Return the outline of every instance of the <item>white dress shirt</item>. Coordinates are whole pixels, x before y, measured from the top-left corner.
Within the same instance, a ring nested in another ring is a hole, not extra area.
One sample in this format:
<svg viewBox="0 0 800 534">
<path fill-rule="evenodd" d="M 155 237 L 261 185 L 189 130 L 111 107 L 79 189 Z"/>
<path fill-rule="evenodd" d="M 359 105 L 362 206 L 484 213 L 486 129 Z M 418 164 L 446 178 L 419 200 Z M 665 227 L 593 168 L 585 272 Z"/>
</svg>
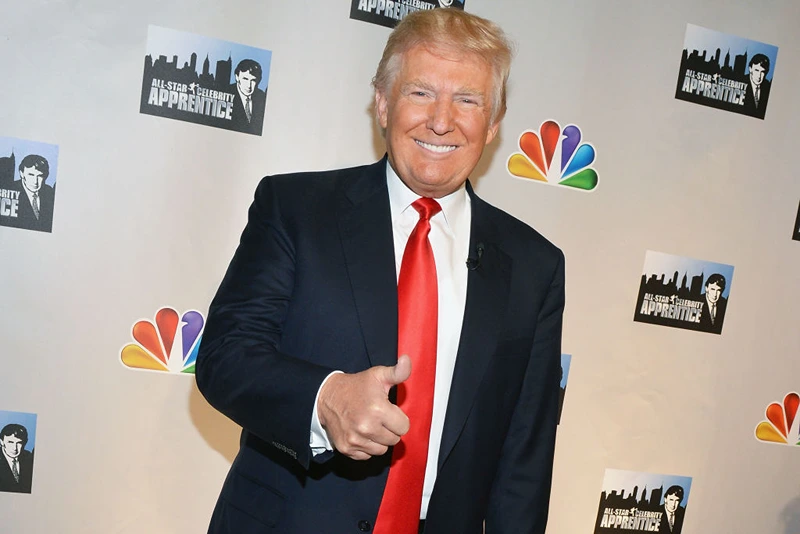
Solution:
<svg viewBox="0 0 800 534">
<path fill-rule="evenodd" d="M 431 218 L 431 229 L 429 236 L 437 271 L 438 291 L 438 321 L 437 354 L 433 411 L 427 463 L 422 497 L 421 518 L 425 518 L 437 471 L 438 458 L 448 399 L 456 358 L 465 308 L 468 270 L 465 263 L 468 257 L 471 221 L 471 202 L 464 184 L 457 191 L 437 200 L 443 210 Z M 408 239 L 419 219 L 419 213 L 410 205 L 420 197 L 403 183 L 388 163 L 386 175 L 389 194 L 397 277 L 399 275 L 403 254 Z M 315 408 L 312 415 L 310 444 L 314 455 L 334 449 L 320 423 Z"/>
</svg>

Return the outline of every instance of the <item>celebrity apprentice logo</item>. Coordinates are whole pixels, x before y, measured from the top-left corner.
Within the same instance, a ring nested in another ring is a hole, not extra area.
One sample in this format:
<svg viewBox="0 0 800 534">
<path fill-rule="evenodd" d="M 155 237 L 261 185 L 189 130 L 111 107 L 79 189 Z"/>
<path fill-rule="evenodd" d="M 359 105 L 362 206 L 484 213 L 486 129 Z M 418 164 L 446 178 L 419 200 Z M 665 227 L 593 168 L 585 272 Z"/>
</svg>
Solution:
<svg viewBox="0 0 800 534">
<path fill-rule="evenodd" d="M 408 13 L 420 10 L 427 10 L 435 8 L 435 4 L 419 0 L 400 0 L 396 1 L 390 0 L 359 0 L 357 10 L 369 13 L 373 13 L 394 19 L 398 21 L 405 17 Z"/>
<path fill-rule="evenodd" d="M 178 312 L 170 307 L 162 307 L 155 315 L 155 322 L 145 319 L 137 321 L 132 328 L 132 336 L 136 343 L 130 343 L 121 349 L 120 358 L 123 365 L 133 369 L 193 374 L 195 370 L 195 363 L 204 325 L 204 318 L 199 312 L 192 310 L 186 312 L 179 318 Z"/>
<path fill-rule="evenodd" d="M 164 106 L 168 108 L 215 117 L 222 119 L 231 120 L 234 102 L 234 94 L 201 87 L 198 83 L 181 83 L 154 78 L 153 77 L 147 103 L 154 106 Z"/>
<path fill-rule="evenodd" d="M 9 189 L 0 189 L 0 216 L 15 218 L 17 218 L 18 214 L 20 191 Z"/>
<path fill-rule="evenodd" d="M 718 334 L 722 332 L 732 284 L 733 266 L 704 260 L 700 260 L 651 251 L 647 251 L 634 316 L 634 321 Z"/>
<path fill-rule="evenodd" d="M 778 47 L 734 35 L 726 34 L 691 24 L 687 25 L 674 98 L 715 108 L 764 119 L 775 71 Z"/>
<path fill-rule="evenodd" d="M 668 532 L 672 534 L 681 534 L 691 488 L 691 477 L 607 469 L 604 481 L 595 525 L 594 534 L 612 534 L 621 531 L 646 532 Z"/>
<path fill-rule="evenodd" d="M 0 137 L 0 226 L 12 227 L 48 233 L 52 231 L 54 213 L 58 155 L 58 146 L 34 141 L 8 137 Z"/>
<path fill-rule="evenodd" d="M 140 99 L 140 113 L 256 135 L 262 135 L 271 60 L 271 52 L 241 44 L 150 25 L 148 29 L 147 51 L 145 56 Z"/>
<path fill-rule="evenodd" d="M 565 186 L 587 191 L 593 190 L 598 184 L 598 173 L 591 167 L 596 155 L 594 147 L 589 143 L 581 143 L 582 133 L 579 127 L 571 124 L 562 129 L 556 121 L 548 120 L 541 124 L 538 134 L 530 130 L 523 132 L 519 139 L 520 152 L 512 154 L 507 161 L 507 169 L 512 176 L 561 186 Z"/>
<path fill-rule="evenodd" d="M 464 0 L 351 0 L 351 7 L 350 18 L 389 27 L 395 26 L 410 13 L 439 8 L 447 8 L 464 9 Z"/>
<path fill-rule="evenodd" d="M 798 430 L 794 426 L 800 402 L 800 395 L 795 392 L 788 392 L 784 398 L 782 404 L 778 402 L 773 402 L 768 405 L 765 411 L 767 420 L 759 423 L 755 430 L 755 435 L 758 440 L 774 443 L 789 445 L 800 445 L 800 441 L 798 441 Z"/>
</svg>

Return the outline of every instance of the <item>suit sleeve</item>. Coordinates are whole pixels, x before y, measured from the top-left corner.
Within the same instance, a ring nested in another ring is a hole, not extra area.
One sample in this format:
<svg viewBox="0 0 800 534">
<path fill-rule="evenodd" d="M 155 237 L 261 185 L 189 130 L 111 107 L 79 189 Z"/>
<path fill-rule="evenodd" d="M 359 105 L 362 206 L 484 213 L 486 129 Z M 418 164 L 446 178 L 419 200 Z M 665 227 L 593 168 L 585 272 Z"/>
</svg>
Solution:
<svg viewBox="0 0 800 534">
<path fill-rule="evenodd" d="M 519 400 L 515 408 L 503 446 L 496 476 L 492 487 L 485 525 L 485 534 L 544 534 L 548 513 L 557 420 L 562 324 L 564 304 L 564 255 L 560 252 L 537 320 L 530 358 Z"/>
<path fill-rule="evenodd" d="M 309 432 L 314 401 L 320 384 L 332 370 L 280 352 L 282 327 L 291 303 L 295 272 L 295 248 L 281 213 L 281 200 L 276 193 L 273 180 L 269 177 L 262 180 L 257 190 L 240 243 L 211 305 L 197 361 L 196 378 L 199 389 L 211 405 L 248 431 L 290 455 L 307 468 L 310 461 Z"/>
</svg>

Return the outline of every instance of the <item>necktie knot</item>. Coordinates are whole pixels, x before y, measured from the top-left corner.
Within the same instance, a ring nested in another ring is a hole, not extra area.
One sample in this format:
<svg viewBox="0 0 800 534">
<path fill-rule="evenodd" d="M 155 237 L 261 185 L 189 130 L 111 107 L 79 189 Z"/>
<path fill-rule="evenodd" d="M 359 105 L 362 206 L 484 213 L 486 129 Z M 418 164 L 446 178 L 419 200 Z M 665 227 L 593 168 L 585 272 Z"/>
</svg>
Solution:
<svg viewBox="0 0 800 534">
<path fill-rule="evenodd" d="M 423 197 L 413 202 L 412 206 L 419 214 L 421 220 L 429 220 L 442 209 L 438 202 L 431 198 Z"/>
</svg>

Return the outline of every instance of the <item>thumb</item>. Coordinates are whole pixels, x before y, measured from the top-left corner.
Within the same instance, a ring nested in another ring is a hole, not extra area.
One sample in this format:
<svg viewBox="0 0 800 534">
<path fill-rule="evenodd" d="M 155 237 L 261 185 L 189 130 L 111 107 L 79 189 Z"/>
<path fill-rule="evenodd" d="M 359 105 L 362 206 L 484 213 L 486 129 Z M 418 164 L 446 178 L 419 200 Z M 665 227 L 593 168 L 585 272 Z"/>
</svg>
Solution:
<svg viewBox="0 0 800 534">
<path fill-rule="evenodd" d="M 408 379 L 411 373 L 411 360 L 409 356 L 404 354 L 399 357 L 396 365 L 390 367 L 386 367 L 383 376 L 383 380 L 384 384 L 390 387 L 401 383 Z"/>
</svg>

